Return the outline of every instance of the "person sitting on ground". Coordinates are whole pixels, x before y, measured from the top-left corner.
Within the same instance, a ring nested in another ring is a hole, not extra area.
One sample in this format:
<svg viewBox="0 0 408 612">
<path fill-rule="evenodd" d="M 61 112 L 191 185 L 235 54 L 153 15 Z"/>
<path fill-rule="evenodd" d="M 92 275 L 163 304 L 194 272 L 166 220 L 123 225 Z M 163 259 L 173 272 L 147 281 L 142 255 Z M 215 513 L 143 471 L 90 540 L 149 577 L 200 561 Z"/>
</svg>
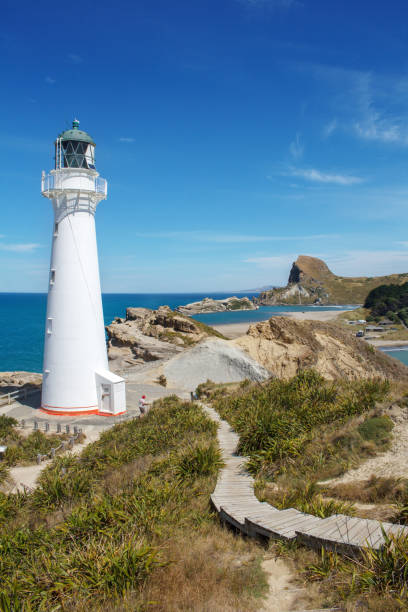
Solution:
<svg viewBox="0 0 408 612">
<path fill-rule="evenodd" d="M 148 404 L 147 405 L 146 396 L 144 395 L 140 398 L 139 403 L 139 410 L 141 415 L 144 415 L 146 412 L 146 408 Z"/>
</svg>

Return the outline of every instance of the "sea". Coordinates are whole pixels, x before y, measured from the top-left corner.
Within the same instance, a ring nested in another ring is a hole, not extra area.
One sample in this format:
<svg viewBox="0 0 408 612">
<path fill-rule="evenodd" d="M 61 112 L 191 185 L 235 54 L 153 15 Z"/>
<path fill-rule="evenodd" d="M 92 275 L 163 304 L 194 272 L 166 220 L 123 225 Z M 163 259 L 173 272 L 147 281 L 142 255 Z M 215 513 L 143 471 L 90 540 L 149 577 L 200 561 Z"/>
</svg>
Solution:
<svg viewBox="0 0 408 612">
<path fill-rule="evenodd" d="M 40 372 L 42 368 L 44 331 L 45 325 L 47 293 L 0 293 L 0 371 L 27 371 Z M 144 307 L 156 310 L 160 305 L 167 305 L 172 308 L 209 297 L 216 299 L 223 299 L 230 296 L 230 293 L 178 293 L 114 294 L 107 293 L 102 295 L 105 325 L 109 325 L 115 317 L 125 317 L 126 307 Z M 300 306 L 264 306 L 254 311 L 234 311 L 197 315 L 193 317 L 209 325 L 262 321 L 288 312 L 322 310 L 340 310 L 346 308 L 354 308 L 354 306 Z M 408 351 L 394 350 L 390 354 L 408 364 Z"/>
</svg>

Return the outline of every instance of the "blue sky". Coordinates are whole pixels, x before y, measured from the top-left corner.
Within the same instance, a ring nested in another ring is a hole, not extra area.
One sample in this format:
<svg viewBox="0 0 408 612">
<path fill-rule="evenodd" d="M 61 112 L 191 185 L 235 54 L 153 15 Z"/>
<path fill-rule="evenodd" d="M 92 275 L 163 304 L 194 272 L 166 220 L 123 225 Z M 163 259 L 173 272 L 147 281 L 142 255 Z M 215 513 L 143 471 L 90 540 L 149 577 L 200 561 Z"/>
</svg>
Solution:
<svg viewBox="0 0 408 612">
<path fill-rule="evenodd" d="M 299 253 L 323 257 L 336 274 L 373 275 L 408 271 L 408 5 L 403 0 L 342 2 L 315 0 L 153 0 L 50 3 L 4 2 L 0 27 L 1 105 L 0 142 L 1 219 L 0 224 L 0 291 L 46 291 L 52 226 L 52 205 L 40 195 L 40 171 L 52 169 L 53 139 L 77 117 L 96 142 L 96 166 L 109 185 L 109 198 L 98 206 L 96 218 L 103 290 L 108 292 L 223 291 L 285 283 L 291 263 Z"/>
</svg>

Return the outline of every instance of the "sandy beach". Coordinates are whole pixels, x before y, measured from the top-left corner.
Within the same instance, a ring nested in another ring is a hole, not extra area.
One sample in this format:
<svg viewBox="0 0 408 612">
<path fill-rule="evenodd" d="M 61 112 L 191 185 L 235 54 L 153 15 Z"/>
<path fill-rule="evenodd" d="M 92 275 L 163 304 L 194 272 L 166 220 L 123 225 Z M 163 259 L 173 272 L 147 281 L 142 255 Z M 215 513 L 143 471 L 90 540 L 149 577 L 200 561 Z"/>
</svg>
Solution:
<svg viewBox="0 0 408 612">
<path fill-rule="evenodd" d="M 400 347 L 407 347 L 408 345 L 408 341 L 406 340 L 380 340 L 374 339 L 372 340 L 367 340 L 368 343 L 376 347 L 381 347 L 385 348 L 396 349 Z"/>
<path fill-rule="evenodd" d="M 289 312 L 279 315 L 293 318 L 299 320 L 329 321 L 335 319 L 338 315 L 347 311 L 347 309 L 343 310 L 313 311 L 305 311 Z M 250 325 L 258 322 L 256 321 L 253 322 L 237 323 L 214 325 L 212 327 L 221 333 L 226 337 L 230 339 L 233 339 L 246 334 Z"/>
</svg>

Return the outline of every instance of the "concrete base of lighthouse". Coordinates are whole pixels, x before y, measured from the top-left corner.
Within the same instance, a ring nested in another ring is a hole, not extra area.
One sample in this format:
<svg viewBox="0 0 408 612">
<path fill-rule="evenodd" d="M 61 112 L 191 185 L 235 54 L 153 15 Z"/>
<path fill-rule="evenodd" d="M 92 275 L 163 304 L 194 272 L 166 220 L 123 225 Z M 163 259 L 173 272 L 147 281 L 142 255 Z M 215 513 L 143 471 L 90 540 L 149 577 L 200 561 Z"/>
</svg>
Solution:
<svg viewBox="0 0 408 612">
<path fill-rule="evenodd" d="M 102 370 L 95 373 L 94 379 L 95 385 L 95 394 L 97 403 L 92 406 L 67 407 L 50 405 L 41 403 L 41 411 L 49 414 L 71 416 L 95 414 L 102 416 L 114 416 L 126 413 L 126 398 L 125 383 L 124 379 L 107 370 Z"/>
</svg>

